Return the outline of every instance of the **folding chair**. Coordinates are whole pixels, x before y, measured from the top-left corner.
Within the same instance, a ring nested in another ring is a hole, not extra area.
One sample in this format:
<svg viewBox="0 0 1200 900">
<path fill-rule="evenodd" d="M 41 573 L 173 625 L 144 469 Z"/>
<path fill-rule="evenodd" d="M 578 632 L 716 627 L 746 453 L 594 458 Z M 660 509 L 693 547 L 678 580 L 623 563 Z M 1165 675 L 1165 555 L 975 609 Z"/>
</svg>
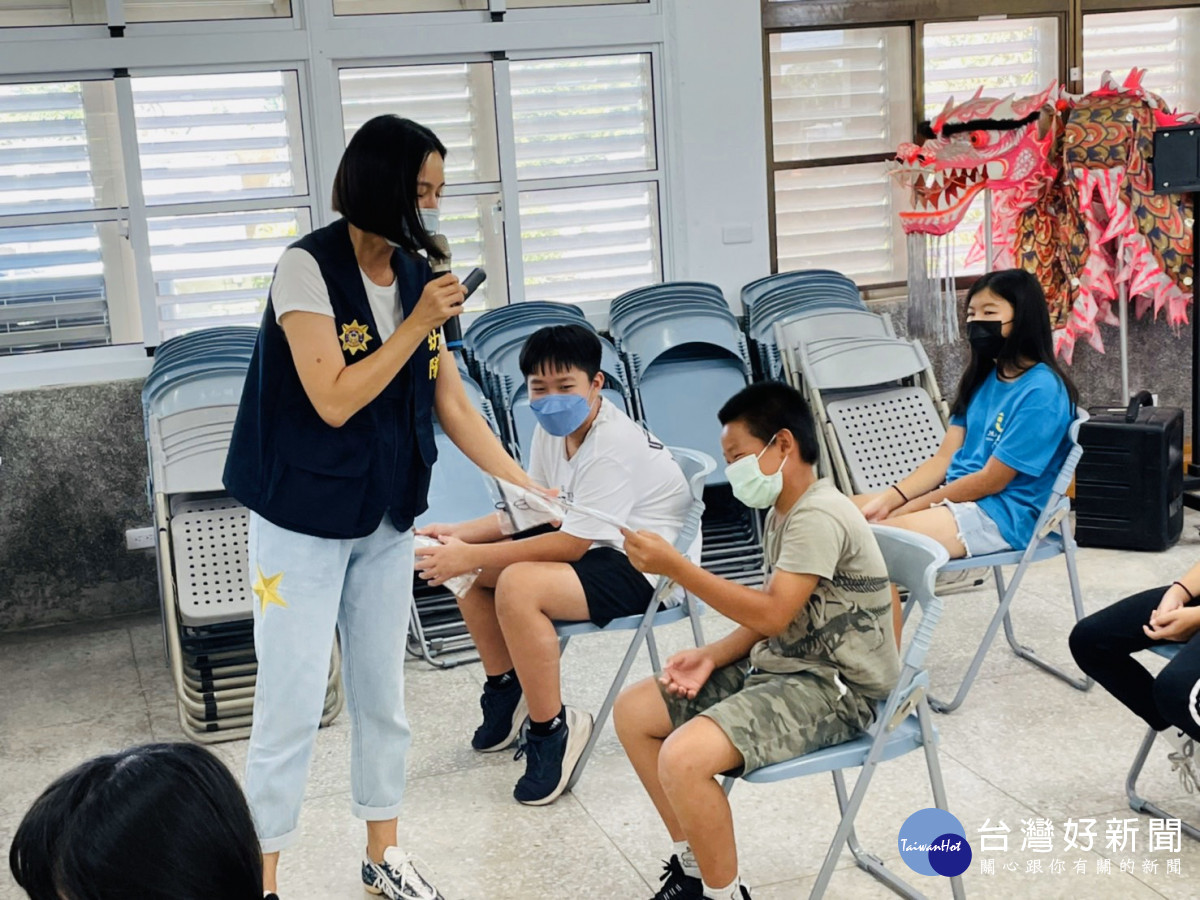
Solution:
<svg viewBox="0 0 1200 900">
<path fill-rule="evenodd" d="M 1154 728 L 1149 726 L 1126 778 L 1125 788 L 1130 807 L 1136 812 L 1164 819 L 1179 819 L 1181 831 L 1196 840 L 1200 841 L 1200 827 L 1182 820 L 1142 797 L 1137 792 L 1137 781 L 1158 734 Z M 1168 660 L 1173 659 L 1180 651 L 1182 644 L 1159 644 L 1148 648 L 1153 652 Z"/>
<path fill-rule="evenodd" d="M 821 473 L 831 475 L 842 490 L 850 494 L 877 490 L 904 476 L 934 455 L 945 433 L 947 414 L 932 368 L 919 343 L 884 337 L 845 338 L 841 337 L 784 344 L 785 364 L 793 385 L 804 394 L 812 410 L 816 426 Z"/>
<path fill-rule="evenodd" d="M 660 604 L 668 598 L 677 585 L 661 575 L 644 614 L 616 618 L 603 628 L 588 622 L 556 622 L 555 627 L 560 639 L 560 656 L 564 653 L 571 638 L 580 635 L 632 630 L 634 634 L 595 721 L 592 732 L 567 786 L 568 791 L 578 782 L 611 711 L 616 698 L 623 686 L 642 642 L 646 643 L 653 672 L 662 671 L 653 632 L 653 627 L 669 624 L 686 618 L 690 620 L 696 647 L 704 644 L 700 620 L 701 604 L 685 592 L 681 603 L 660 610 Z M 674 545 L 679 552 L 687 553 L 699 536 L 704 508 L 703 493 L 706 477 L 715 467 L 715 461 L 701 452 L 671 446 L 672 455 L 683 471 L 692 493 L 692 503 Z"/>
<path fill-rule="evenodd" d="M 1069 429 L 1071 448 L 1053 485 L 1050 496 L 1036 522 L 1032 539 L 1026 548 L 952 560 L 942 566 L 942 572 L 978 568 L 992 568 L 997 590 L 998 606 L 954 698 L 947 703 L 930 696 L 930 707 L 939 712 L 948 713 L 958 708 L 964 700 L 1001 625 L 1010 646 L 1016 655 L 1064 681 L 1077 690 L 1088 691 L 1094 682 L 1090 677 L 1079 678 L 1072 676 L 1040 657 L 1029 647 L 1018 643 L 1010 616 L 1010 607 L 1026 571 L 1031 563 L 1064 554 L 1076 620 L 1083 619 L 1084 613 L 1075 557 L 1075 544 L 1070 517 L 1070 501 L 1066 494 L 1082 452 L 1078 439 L 1080 427 L 1089 417 L 1085 409 L 1077 408 L 1077 414 Z M 1016 570 L 1006 586 L 1002 569 L 1006 565 L 1017 565 Z"/>
<path fill-rule="evenodd" d="M 877 703 L 874 723 L 864 736 L 796 758 L 758 769 L 741 777 L 750 783 L 769 783 L 826 772 L 831 772 L 841 818 L 809 897 L 823 897 L 837 864 L 844 843 L 850 850 L 858 866 L 901 896 L 923 900 L 924 895 L 886 868 L 882 860 L 860 846 L 853 824 L 879 763 L 919 749 L 924 750 L 935 806 L 950 812 L 937 752 L 937 736 L 926 699 L 928 676 L 923 665 L 943 604 L 933 591 L 937 569 L 949 559 L 946 550 L 927 536 L 886 526 L 871 526 L 887 564 L 890 579 L 909 590 L 910 606 L 920 605 L 923 613 L 916 631 L 903 654 L 900 679 L 885 701 Z M 848 795 L 842 770 L 861 767 L 853 792 Z M 954 898 L 965 897 L 961 876 L 950 878 Z M 727 775 L 723 783 L 728 794 L 736 780 Z"/>
</svg>

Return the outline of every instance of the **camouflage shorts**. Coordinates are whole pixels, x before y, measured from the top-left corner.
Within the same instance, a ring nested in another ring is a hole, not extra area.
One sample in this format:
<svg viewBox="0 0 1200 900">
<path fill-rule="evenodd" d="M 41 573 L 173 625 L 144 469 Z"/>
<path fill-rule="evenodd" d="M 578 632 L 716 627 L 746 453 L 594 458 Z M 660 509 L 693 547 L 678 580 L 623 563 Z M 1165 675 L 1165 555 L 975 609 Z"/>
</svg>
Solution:
<svg viewBox="0 0 1200 900">
<path fill-rule="evenodd" d="M 673 726 L 677 728 L 698 715 L 705 715 L 720 727 L 744 759 L 741 774 L 855 738 L 869 727 L 873 719 L 872 702 L 852 690 L 844 689 L 832 677 L 833 669 L 786 674 L 755 672 L 751 675 L 748 659 L 716 670 L 694 698 L 686 699 L 667 694 L 660 686 Z"/>
</svg>

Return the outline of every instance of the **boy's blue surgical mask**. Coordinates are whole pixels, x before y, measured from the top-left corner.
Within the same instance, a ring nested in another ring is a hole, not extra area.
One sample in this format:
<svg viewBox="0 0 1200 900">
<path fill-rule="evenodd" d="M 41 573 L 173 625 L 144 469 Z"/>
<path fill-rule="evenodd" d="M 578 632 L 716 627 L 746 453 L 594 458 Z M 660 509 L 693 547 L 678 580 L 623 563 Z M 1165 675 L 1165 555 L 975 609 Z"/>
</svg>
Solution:
<svg viewBox="0 0 1200 900">
<path fill-rule="evenodd" d="M 776 502 L 783 488 L 782 468 L 786 461 L 786 456 L 774 474 L 764 474 L 759 465 L 759 460 L 775 440 L 774 435 L 760 453 L 754 456 L 745 456 L 728 465 L 725 470 L 734 497 L 748 507 L 755 509 L 766 509 Z"/>
<path fill-rule="evenodd" d="M 529 404 L 538 422 L 545 431 L 556 437 L 565 437 L 580 428 L 586 420 L 591 410 L 592 401 L 586 396 L 575 393 L 551 394 L 534 400 Z"/>
</svg>

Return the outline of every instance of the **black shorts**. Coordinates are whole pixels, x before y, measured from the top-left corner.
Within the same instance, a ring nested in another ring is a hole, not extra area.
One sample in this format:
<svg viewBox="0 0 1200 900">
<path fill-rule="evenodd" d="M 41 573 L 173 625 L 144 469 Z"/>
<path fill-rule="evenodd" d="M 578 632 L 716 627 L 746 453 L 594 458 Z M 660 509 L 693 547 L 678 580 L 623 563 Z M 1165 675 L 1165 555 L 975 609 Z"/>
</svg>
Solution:
<svg viewBox="0 0 1200 900">
<path fill-rule="evenodd" d="M 589 550 L 578 560 L 570 564 L 575 571 L 583 588 L 589 612 L 589 621 L 602 628 L 616 618 L 644 613 L 654 590 L 646 576 L 635 569 L 623 553 L 611 547 L 600 547 Z"/>
</svg>

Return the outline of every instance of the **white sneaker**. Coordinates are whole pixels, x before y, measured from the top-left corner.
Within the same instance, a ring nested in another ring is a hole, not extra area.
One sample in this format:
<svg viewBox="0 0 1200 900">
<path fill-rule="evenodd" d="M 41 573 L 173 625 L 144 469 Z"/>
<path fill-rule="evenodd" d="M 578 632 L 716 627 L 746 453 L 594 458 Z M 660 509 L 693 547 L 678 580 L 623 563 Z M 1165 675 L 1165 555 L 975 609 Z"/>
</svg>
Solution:
<svg viewBox="0 0 1200 900">
<path fill-rule="evenodd" d="M 1169 729 L 1173 734 L 1168 735 L 1168 739 L 1175 743 L 1177 748 L 1168 753 L 1168 759 L 1171 763 L 1173 773 L 1178 773 L 1182 786 L 1187 793 L 1194 793 L 1200 785 L 1200 772 L 1197 768 L 1195 757 L 1195 742 L 1180 731 L 1173 729 Z"/>
<path fill-rule="evenodd" d="M 386 848 L 383 863 L 374 863 L 367 855 L 363 858 L 361 874 L 366 891 L 371 894 L 382 895 L 392 900 L 444 900 L 443 896 L 416 870 L 414 857 L 404 853 L 396 846 Z"/>
</svg>

